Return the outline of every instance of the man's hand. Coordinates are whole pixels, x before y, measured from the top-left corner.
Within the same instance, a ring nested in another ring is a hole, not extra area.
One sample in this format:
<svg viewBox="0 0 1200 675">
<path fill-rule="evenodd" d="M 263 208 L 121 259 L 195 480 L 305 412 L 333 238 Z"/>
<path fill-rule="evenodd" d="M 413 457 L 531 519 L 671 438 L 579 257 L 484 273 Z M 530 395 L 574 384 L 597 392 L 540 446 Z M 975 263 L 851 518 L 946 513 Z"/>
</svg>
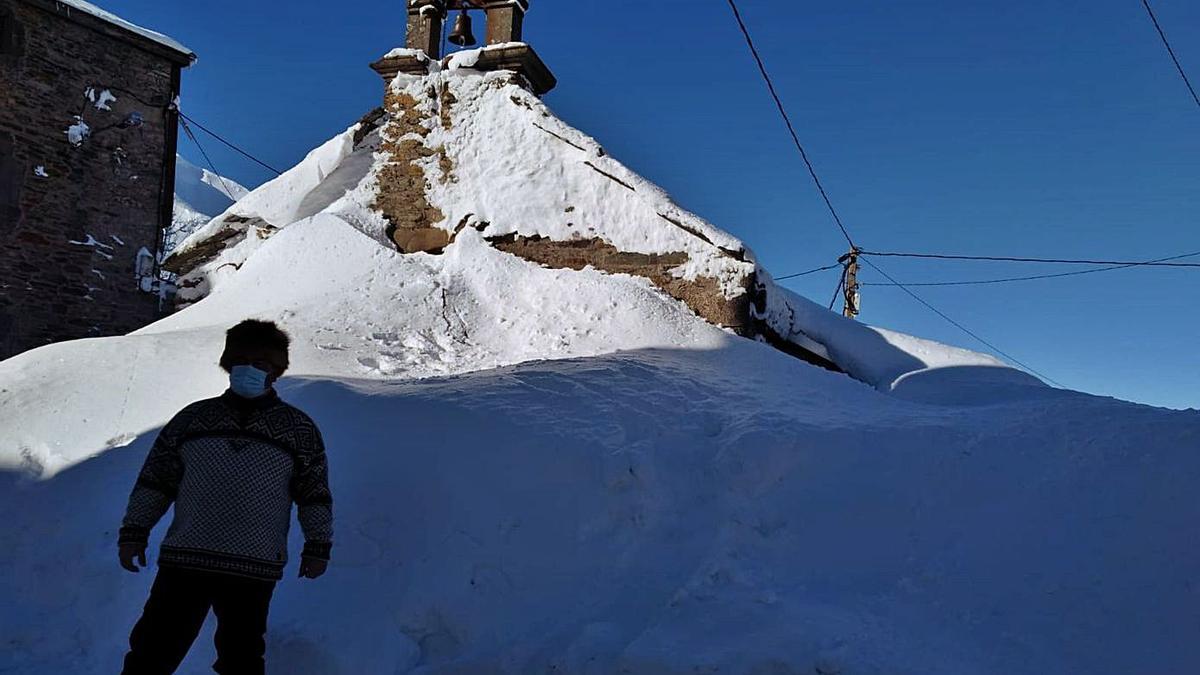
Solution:
<svg viewBox="0 0 1200 675">
<path fill-rule="evenodd" d="M 323 559 L 308 557 L 302 557 L 298 576 L 303 578 L 316 579 L 324 574 L 328 565 L 328 561 Z"/>
<path fill-rule="evenodd" d="M 145 554 L 146 550 L 146 543 L 121 543 L 119 546 L 119 557 L 121 566 L 128 571 L 136 573 L 140 571 L 138 565 L 134 562 L 136 558 L 138 564 L 142 567 L 146 567 L 147 563 Z"/>
</svg>

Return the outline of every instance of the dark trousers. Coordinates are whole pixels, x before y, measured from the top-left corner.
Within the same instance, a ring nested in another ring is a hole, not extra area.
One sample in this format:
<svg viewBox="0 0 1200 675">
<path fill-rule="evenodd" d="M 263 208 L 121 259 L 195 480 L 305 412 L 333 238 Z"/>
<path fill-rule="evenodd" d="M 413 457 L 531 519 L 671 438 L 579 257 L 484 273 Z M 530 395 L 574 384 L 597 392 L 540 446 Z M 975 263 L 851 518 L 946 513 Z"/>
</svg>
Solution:
<svg viewBox="0 0 1200 675">
<path fill-rule="evenodd" d="M 276 582 L 182 569 L 160 568 L 141 617 L 130 635 L 131 649 L 126 656 L 122 675 L 169 675 L 177 669 L 197 636 L 211 607 L 217 618 L 215 644 L 218 658 L 212 669 L 222 675 L 263 675 L 267 614 Z"/>
</svg>

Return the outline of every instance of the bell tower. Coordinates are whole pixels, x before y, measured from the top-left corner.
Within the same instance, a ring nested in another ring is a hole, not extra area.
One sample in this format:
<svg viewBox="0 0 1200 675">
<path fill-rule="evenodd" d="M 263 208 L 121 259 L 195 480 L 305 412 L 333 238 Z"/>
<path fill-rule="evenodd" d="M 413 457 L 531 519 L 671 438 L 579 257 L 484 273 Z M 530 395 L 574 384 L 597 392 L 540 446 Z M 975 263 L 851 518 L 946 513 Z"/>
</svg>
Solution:
<svg viewBox="0 0 1200 675">
<path fill-rule="evenodd" d="M 472 68 L 476 70 L 510 70 L 522 75 L 530 90 L 540 96 L 550 91 L 557 83 L 556 78 L 530 45 L 523 41 L 524 18 L 529 9 L 530 0 L 405 0 L 407 7 L 407 28 L 406 49 L 394 50 L 370 66 L 389 83 L 400 72 L 416 75 L 429 74 L 429 63 L 442 60 L 443 65 L 449 65 L 449 57 L 443 60 L 442 47 L 443 32 L 451 11 L 456 13 L 453 29 L 447 39 L 450 43 L 463 47 L 474 47 L 477 43 L 474 31 L 474 15 L 482 13 L 486 23 L 485 41 Z"/>
</svg>

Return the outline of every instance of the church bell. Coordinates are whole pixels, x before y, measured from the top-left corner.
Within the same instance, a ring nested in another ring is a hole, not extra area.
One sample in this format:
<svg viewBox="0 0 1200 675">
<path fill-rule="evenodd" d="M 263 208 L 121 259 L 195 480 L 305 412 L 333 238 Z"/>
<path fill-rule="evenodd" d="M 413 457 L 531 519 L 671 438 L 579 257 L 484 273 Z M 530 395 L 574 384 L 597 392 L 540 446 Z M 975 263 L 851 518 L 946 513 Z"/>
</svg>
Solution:
<svg viewBox="0 0 1200 675">
<path fill-rule="evenodd" d="M 464 9 L 457 18 L 453 29 L 448 37 L 448 41 L 458 46 L 467 47 L 477 44 L 477 40 L 472 31 L 472 19 L 465 9 Z"/>
</svg>

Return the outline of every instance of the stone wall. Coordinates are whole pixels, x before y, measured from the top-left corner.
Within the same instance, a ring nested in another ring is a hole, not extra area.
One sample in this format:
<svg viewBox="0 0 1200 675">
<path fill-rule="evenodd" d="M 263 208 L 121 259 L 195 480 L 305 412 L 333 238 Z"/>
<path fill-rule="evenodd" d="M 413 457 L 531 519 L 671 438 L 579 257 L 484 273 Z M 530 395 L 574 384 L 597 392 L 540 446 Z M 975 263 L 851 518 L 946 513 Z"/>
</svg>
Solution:
<svg viewBox="0 0 1200 675">
<path fill-rule="evenodd" d="M 374 206 L 389 222 L 388 235 L 402 253 L 439 252 L 452 241 L 451 233 L 435 226 L 445 216 L 426 200 L 427 180 L 425 170 L 417 162 L 437 155 L 444 179 L 448 179 L 452 167 L 444 149 L 435 150 L 426 146 L 424 139 L 431 132 L 416 102 L 410 95 L 389 88 L 385 96 L 385 108 L 389 118 L 383 129 L 381 150 L 387 158 L 378 175 L 379 187 Z M 441 112 L 433 118 L 448 128 L 450 122 L 449 107 L 454 103 L 452 94 L 444 88 L 441 94 L 432 91 L 429 99 L 438 101 Z"/>
<path fill-rule="evenodd" d="M 753 335 L 751 316 L 754 276 L 748 276 L 742 294 L 732 298 L 726 298 L 715 279 L 704 277 L 688 280 L 675 276 L 671 270 L 687 263 L 689 259 L 687 253 L 679 252 L 656 255 L 626 252 L 598 239 L 585 239 L 570 241 L 557 241 L 540 237 L 507 236 L 491 239 L 492 245 L 498 249 L 530 261 L 549 267 L 581 270 L 588 266 L 610 273 L 621 273 L 644 277 L 668 294 L 686 304 L 698 315 L 713 324 L 730 328 L 743 335 Z"/>
<path fill-rule="evenodd" d="M 60 5 L 30 0 L 0 0 L 0 359 L 57 340 L 126 333 L 161 317 L 158 297 L 140 291 L 135 273 L 140 248 L 155 252 L 170 213 L 175 150 L 175 114 L 168 109 L 177 92 L 180 64 L 122 37 L 116 30 L 89 17 L 65 15 Z M 91 132 L 73 144 L 67 130 L 85 123 Z"/>
<path fill-rule="evenodd" d="M 829 370 L 843 372 L 832 361 L 786 339 L 775 332 L 766 321 L 759 318 L 766 309 L 765 289 L 759 284 L 756 273 L 745 278 L 742 294 L 727 298 L 715 279 L 703 276 L 690 280 L 677 277 L 670 270 L 687 263 L 689 259 L 687 253 L 677 252 L 658 255 L 626 252 L 598 239 L 556 241 L 541 237 L 526 237 L 510 235 L 489 239 L 490 243 L 498 249 L 547 267 L 580 270 L 589 267 L 611 273 L 621 273 L 644 277 L 669 295 L 684 303 L 699 316 L 713 324 L 730 329 L 741 336 L 759 339 L 790 355 Z"/>
</svg>

